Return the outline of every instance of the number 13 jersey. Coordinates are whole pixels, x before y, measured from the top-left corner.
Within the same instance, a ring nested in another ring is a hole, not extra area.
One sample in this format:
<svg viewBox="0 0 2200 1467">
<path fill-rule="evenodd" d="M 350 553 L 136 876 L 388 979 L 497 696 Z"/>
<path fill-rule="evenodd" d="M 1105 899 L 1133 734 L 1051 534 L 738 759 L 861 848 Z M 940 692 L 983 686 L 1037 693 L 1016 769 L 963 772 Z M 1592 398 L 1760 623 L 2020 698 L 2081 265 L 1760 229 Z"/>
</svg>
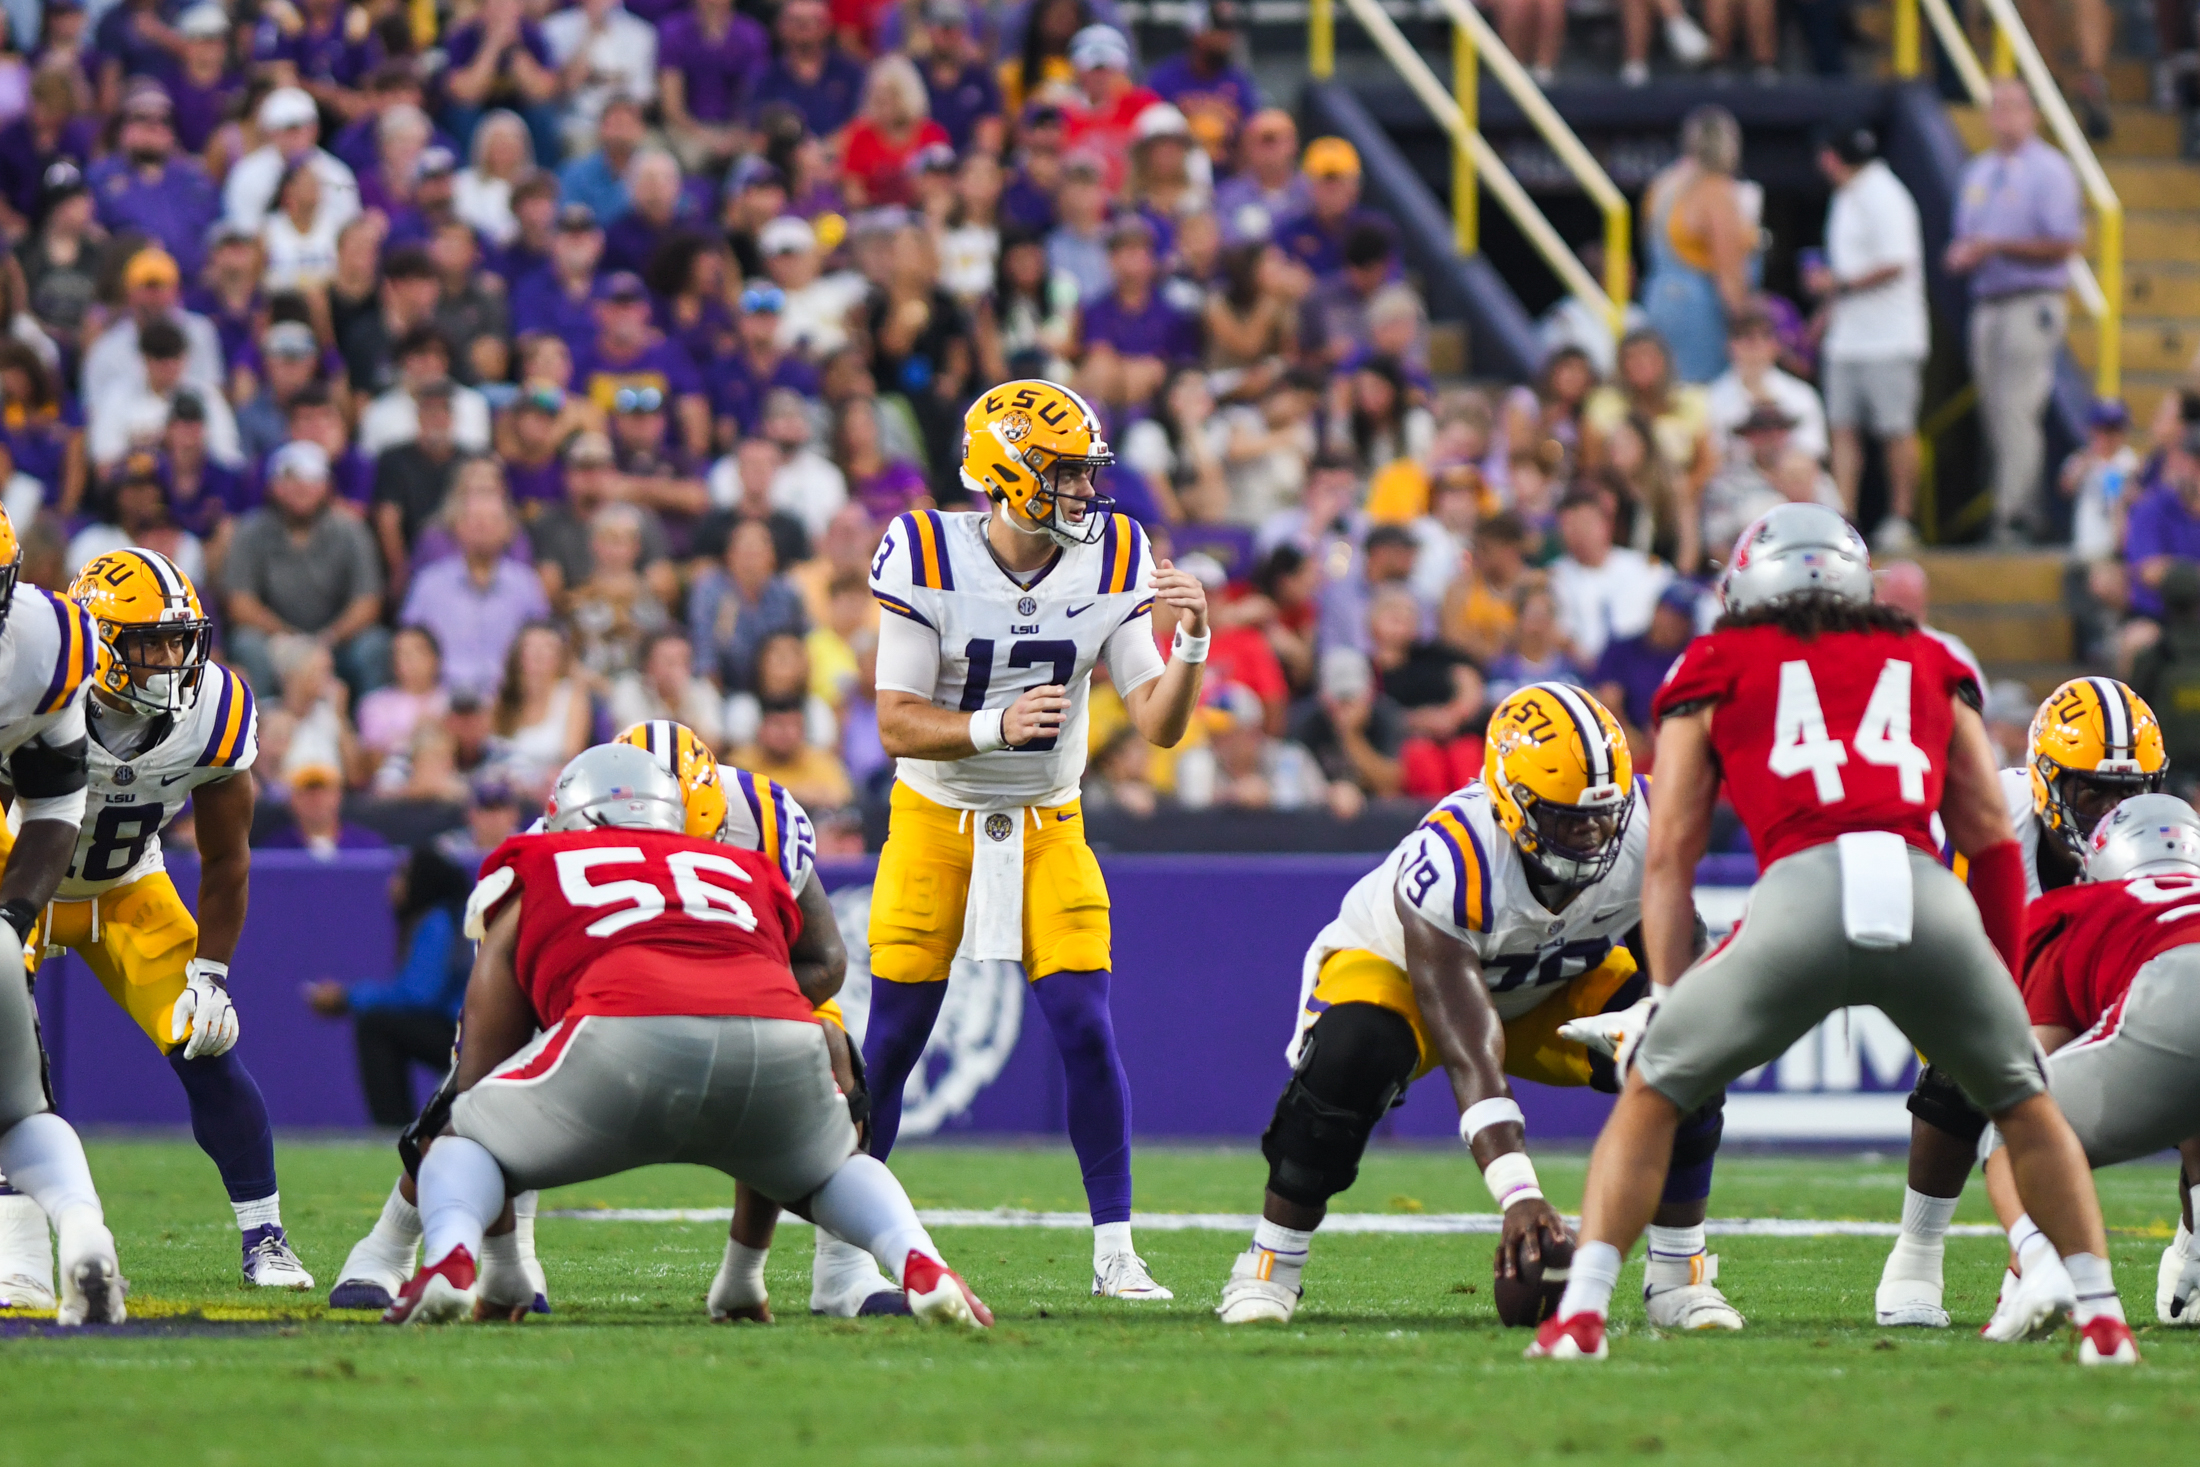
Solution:
<svg viewBox="0 0 2200 1467">
<path fill-rule="evenodd" d="M 1086 760 L 1090 677 L 1103 655 L 1118 691 L 1125 694 L 1164 671 L 1152 630 L 1151 554 L 1143 531 L 1126 514 L 1111 515 L 1098 542 L 1064 549 L 1030 584 L 1018 584 L 999 563 L 986 539 L 988 513 L 925 510 L 902 514 L 889 527 L 872 562 L 870 585 L 890 624 L 882 627 L 878 687 L 926 697 L 934 706 L 966 712 L 1007 708 L 1030 687 L 1061 683 L 1067 691 L 1068 709 L 1059 736 L 949 762 L 900 758 L 897 774 L 917 792 L 944 806 L 973 810 L 1062 805 L 1076 798 Z M 912 627 L 933 652 L 919 656 L 906 633 Z"/>
<path fill-rule="evenodd" d="M 1886 631 L 1832 632 L 1806 640 L 1771 625 L 1714 631 L 1694 640 L 1674 665 L 1654 699 L 1654 717 L 1711 705 L 1711 741 L 1735 810 L 1747 828 L 1762 866 L 1853 832 L 1890 831 L 1938 858 L 1932 823 L 1941 801 L 1953 725 L 1952 696 L 1977 706 L 1979 694 L 1972 672 L 1930 635 Z"/>
<path fill-rule="evenodd" d="M 56 895 L 61 900 L 83 900 L 165 868 L 159 837 L 198 786 L 244 775 L 258 755 L 254 698 L 242 677 L 227 668 L 208 665 L 195 702 L 184 712 L 131 723 L 148 731 L 147 742 L 127 759 L 102 743 L 102 731 L 117 724 L 112 711 L 88 695 L 88 799 L 74 857 Z"/>
</svg>

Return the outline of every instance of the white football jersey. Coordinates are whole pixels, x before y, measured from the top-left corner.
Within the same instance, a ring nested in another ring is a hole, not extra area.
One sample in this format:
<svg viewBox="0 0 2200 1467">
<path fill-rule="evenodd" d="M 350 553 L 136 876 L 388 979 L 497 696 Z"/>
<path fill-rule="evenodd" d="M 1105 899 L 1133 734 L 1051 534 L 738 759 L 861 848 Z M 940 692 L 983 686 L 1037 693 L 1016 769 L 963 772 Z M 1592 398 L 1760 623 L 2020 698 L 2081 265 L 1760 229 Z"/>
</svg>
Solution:
<svg viewBox="0 0 2200 1467">
<path fill-rule="evenodd" d="M 950 807 L 974 810 L 1060 805 L 1076 797 L 1086 760 L 1090 676 L 1104 655 L 1123 694 L 1160 673 L 1158 655 L 1131 662 L 1139 640 L 1152 652 L 1152 560 L 1146 535 L 1128 515 L 1112 514 L 1098 543 L 1066 548 L 1027 587 L 1003 570 L 986 539 L 988 513 L 923 510 L 903 514 L 887 529 L 871 568 L 871 590 L 884 610 L 930 630 L 938 638 L 937 676 L 929 688 L 881 680 L 880 686 L 925 697 L 938 707 L 968 712 L 1006 708 L 1031 687 L 1061 683 L 1070 701 L 1060 736 L 952 761 L 898 760 L 899 777 L 928 798 Z"/>
<path fill-rule="evenodd" d="M 65 598 L 20 582 L 13 591 L 4 628 L 0 628 L 0 776 L 16 752 L 34 741 L 47 748 L 63 748 L 84 734 L 83 695 L 96 668 L 96 628 L 88 613 Z"/>
<path fill-rule="evenodd" d="M 2027 901 L 2036 900 L 2043 894 L 2038 871 L 2038 856 L 2044 827 L 2034 808 L 2029 771 L 2023 768 L 2000 770 L 1999 776 L 2009 818 L 2021 846 Z"/>
<path fill-rule="evenodd" d="M 159 835 L 199 786 L 243 775 L 256 760 L 258 749 L 255 701 L 241 674 L 210 664 L 205 670 L 195 702 L 183 712 L 154 719 L 151 741 L 130 758 L 121 758 L 101 743 L 98 711 L 90 717 L 88 802 L 75 854 L 56 895 L 63 900 L 84 899 L 165 868 Z"/>
<path fill-rule="evenodd" d="M 1649 820 L 1647 781 L 1637 776 L 1634 805 L 1615 865 L 1602 880 L 1578 892 L 1561 913 L 1546 910 L 1530 886 L 1518 852 L 1496 819 L 1480 780 L 1448 796 L 1388 856 L 1348 891 L 1337 917 L 1317 935 L 1303 966 L 1300 1027 L 1287 1054 L 1293 1065 L 1311 1016 L 1306 1013 L 1321 966 L 1335 951 L 1370 950 L 1401 969 L 1407 967 L 1404 933 L 1393 896 L 1403 899 L 1440 930 L 1466 944 L 1478 957 L 1494 1008 L 1501 1019 L 1512 1020 L 1546 1000 L 1554 987 L 1598 966 L 1639 922 Z"/>
</svg>

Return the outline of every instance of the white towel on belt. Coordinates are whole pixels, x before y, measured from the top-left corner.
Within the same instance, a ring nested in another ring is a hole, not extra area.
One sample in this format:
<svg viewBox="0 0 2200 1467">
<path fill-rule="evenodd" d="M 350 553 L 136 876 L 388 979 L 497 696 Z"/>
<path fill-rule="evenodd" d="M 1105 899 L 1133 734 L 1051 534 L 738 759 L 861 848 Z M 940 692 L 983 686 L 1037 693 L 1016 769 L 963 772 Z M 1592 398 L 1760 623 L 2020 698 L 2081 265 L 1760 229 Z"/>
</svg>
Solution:
<svg viewBox="0 0 2200 1467">
<path fill-rule="evenodd" d="M 956 956 L 976 961 L 1003 960 L 1020 963 L 1023 957 L 1022 911 L 1024 890 L 1025 808 L 1002 811 L 968 811 L 974 850 L 962 940 Z"/>
<path fill-rule="evenodd" d="M 1908 946 L 1913 937 L 1914 899 L 1908 842 L 1893 832 L 1856 832 L 1837 837 L 1842 879 L 1842 913 L 1844 929 L 1849 941 L 1862 949 L 1885 950 Z"/>
</svg>

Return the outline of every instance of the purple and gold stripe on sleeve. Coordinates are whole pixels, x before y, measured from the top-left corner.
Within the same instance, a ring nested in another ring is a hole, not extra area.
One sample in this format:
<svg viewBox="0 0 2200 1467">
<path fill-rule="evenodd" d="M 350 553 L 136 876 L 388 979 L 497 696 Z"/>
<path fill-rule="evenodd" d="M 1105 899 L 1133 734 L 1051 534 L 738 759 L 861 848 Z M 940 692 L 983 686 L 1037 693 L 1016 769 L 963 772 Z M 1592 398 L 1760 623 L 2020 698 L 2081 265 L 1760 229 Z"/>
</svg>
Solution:
<svg viewBox="0 0 2200 1467">
<path fill-rule="evenodd" d="M 1423 822 L 1446 846 L 1455 863 L 1454 922 L 1462 930 L 1486 932 L 1490 930 L 1490 909 L 1487 859 L 1478 839 L 1466 821 L 1448 807 L 1440 806 Z"/>
<path fill-rule="evenodd" d="M 1102 539 L 1101 569 L 1097 589 L 1101 594 L 1120 594 L 1134 589 L 1144 546 L 1144 532 L 1127 514 L 1111 514 Z"/>
<path fill-rule="evenodd" d="M 213 732 L 197 763 L 200 768 L 230 768 L 244 749 L 253 714 L 253 698 L 249 688 L 241 677 L 230 670 L 217 668 L 211 672 L 220 682 L 220 693 L 216 704 Z"/>
<path fill-rule="evenodd" d="M 899 517 L 908 539 L 911 575 L 914 584 L 931 589 L 951 591 L 955 588 L 953 574 L 947 548 L 946 529 L 942 516 L 935 509 L 906 512 Z"/>
<path fill-rule="evenodd" d="M 934 625 L 925 615 L 908 602 L 891 594 L 874 588 L 872 593 L 874 598 L 883 609 L 891 612 L 930 628 Z"/>
<path fill-rule="evenodd" d="M 57 617 L 61 641 L 47 690 L 33 712 L 39 716 L 64 708 L 90 675 L 96 664 L 96 630 L 88 614 L 70 600 L 41 591 L 52 604 Z"/>
</svg>

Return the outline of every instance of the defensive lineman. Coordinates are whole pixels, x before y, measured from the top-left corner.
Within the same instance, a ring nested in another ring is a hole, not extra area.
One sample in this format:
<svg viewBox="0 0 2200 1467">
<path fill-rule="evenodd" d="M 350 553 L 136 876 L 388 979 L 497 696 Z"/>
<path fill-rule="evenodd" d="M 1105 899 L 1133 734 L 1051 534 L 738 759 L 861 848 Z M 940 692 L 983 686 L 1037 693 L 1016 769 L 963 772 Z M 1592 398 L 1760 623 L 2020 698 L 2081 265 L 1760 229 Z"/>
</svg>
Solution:
<svg viewBox="0 0 2200 1467">
<path fill-rule="evenodd" d="M 1530 1357 L 1603 1359 L 1606 1313 L 1623 1257 L 1655 1209 L 1678 1119 L 1747 1068 L 1773 1060 L 1835 1007 L 1876 1004 L 1955 1078 L 2006 1136 L 2024 1202 L 2054 1246 L 2026 1278 L 2027 1333 L 2076 1317 L 2083 1363 L 2123 1362 L 2135 1354 L 2114 1293 L 2100 1212 L 2077 1140 L 2047 1092 L 2022 1003 L 2011 980 L 2024 920 L 2020 849 L 2010 828 L 1970 674 L 1902 612 L 1873 604 L 1868 552 L 1852 526 L 1819 506 L 1786 504 L 1761 517 L 1738 538 L 1723 587 L 1726 615 L 1683 654 L 1657 695 L 1659 787 L 1643 889 L 1643 922 L 1653 978 L 1668 994 L 1619 1061 L 1632 1072 L 1592 1154 L 1578 1245 L 1558 1314 L 1540 1329 Z M 1693 883 L 1722 781 L 1765 864 L 1748 916 L 1721 947 L 1693 966 Z M 1930 821 L 1935 810 L 1972 867 L 1970 892 L 1941 864 Z"/>
<path fill-rule="evenodd" d="M 86 737 L 82 695 L 92 676 L 95 630 L 85 612 L 67 600 L 19 583 L 22 549 L 4 512 L 0 512 L 0 758 L 22 824 L 0 877 L 0 974 L 0 1134 L 0 1171 L 56 1228 L 61 1263 L 56 1322 L 66 1326 L 123 1322 L 125 1285 L 79 1138 L 53 1110 L 27 972 L 20 983 L 13 976 L 24 960 L 23 944 L 60 883 L 78 839 L 86 800 Z M 39 1303 L 11 1294 L 11 1303 Z"/>
<path fill-rule="evenodd" d="M 74 949 L 106 990 L 164 1054 L 186 1092 L 195 1138 L 219 1169 L 240 1230 L 242 1277 L 260 1287 L 310 1288 L 314 1281 L 291 1249 L 281 1224 L 272 1129 L 259 1088 L 233 1049 L 240 1027 L 226 987 L 247 904 L 257 730 L 253 697 L 240 675 L 210 663 L 212 628 L 189 577 L 157 551 L 131 549 L 104 554 L 87 564 L 68 593 L 96 627 L 96 669 L 87 703 L 90 808 L 65 879 L 32 936 L 30 962 Z M 188 802 L 192 803 L 202 863 L 197 921 L 166 874 L 159 835 Z M 10 1229 L 0 1273 L 45 1272 L 44 1222 L 34 1217 Z"/>
<path fill-rule="evenodd" d="M 2151 707 L 2122 682 L 2104 677 L 2084 677 L 2065 682 L 2038 706 L 2028 734 L 2028 766 L 2000 771 L 2001 788 L 2021 849 L 2028 901 L 2070 886 L 2081 878 L 2088 840 L 2104 817 L 2126 799 L 2161 788 L 2168 768 L 2163 736 Z M 1988 1122 L 1943 1069 L 1924 1064 L 1908 1103 L 1913 1119 L 1900 1235 L 1886 1260 L 1875 1300 L 1875 1318 L 1881 1326 L 1947 1327 L 1949 1320 L 1943 1301 L 1944 1240 Z"/>
<path fill-rule="evenodd" d="M 1111 962 L 1108 894 L 1084 834 L 1078 788 L 1085 762 L 1090 675 L 1103 656 L 1133 724 L 1151 744 L 1174 746 L 1195 709 L 1210 638 L 1203 589 L 1190 574 L 1151 560 L 1144 533 L 1098 489 L 1111 455 L 1091 407 L 1064 386 L 1028 379 L 992 388 L 967 411 L 962 483 L 989 501 L 988 513 L 911 512 L 896 519 L 871 565 L 871 590 L 884 609 L 878 653 L 878 713 L 883 746 L 899 759 L 888 832 L 875 877 L 868 933 L 874 988 L 863 1054 L 874 1091 L 872 1154 L 885 1158 L 897 1135 L 904 1085 L 931 1035 L 953 959 L 1020 961 L 1061 1055 L 1067 1083 L 1067 1117 L 1095 1228 L 1093 1294 L 1134 1300 L 1170 1298 L 1135 1253 L 1131 1233 L 1130 1104 L 1107 1005 Z M 1158 602 L 1179 618 L 1173 657 L 1165 666 L 1154 644 L 1152 612 Z"/>
<path fill-rule="evenodd" d="M 838 979 L 803 946 L 803 921 L 780 869 L 760 855 L 688 836 L 680 784 L 642 751 L 614 743 L 582 752 L 557 779 L 546 834 L 508 839 L 485 863 L 489 923 L 468 988 L 457 1088 L 449 1125 L 419 1165 L 425 1263 L 384 1317 L 394 1323 L 524 1313 L 531 1284 L 521 1271 L 476 1266 L 491 1230 L 509 1231 L 506 1197 L 520 1189 L 569 1184 L 663 1162 L 694 1162 L 740 1177 L 893 1267 L 917 1316 L 969 1325 L 990 1324 L 990 1313 L 944 1263 L 892 1173 L 857 1149 L 846 1103 L 835 1085 L 814 1006 L 833 996 Z"/>
<path fill-rule="evenodd" d="M 1568 1021 L 1634 1005 L 1649 986 L 1636 961 L 1648 796 L 1615 718 L 1584 691 L 1542 682 L 1512 693 L 1490 716 L 1484 778 L 1451 795 L 1345 898 L 1339 917 L 1318 935 L 1304 965 L 1298 1028 L 1286 1056 L 1295 1068 L 1262 1143 L 1271 1171 L 1261 1222 L 1226 1284 L 1218 1313 L 1226 1323 L 1290 1320 L 1311 1240 L 1331 1197 L 1351 1186 L 1371 1131 L 1414 1080 L 1441 1065 L 1461 1110 L 1460 1130 L 1505 1218 L 1497 1265 L 1509 1275 L 1567 1232 L 1543 1196 L 1525 1149 L 1524 1119 L 1505 1077 L 1615 1089 L 1610 1061 L 1561 1034 Z M 1705 1254 L 1703 1220 L 1725 1097 L 1717 1093 L 1686 1119 L 1675 1135 L 1673 1165 L 1652 1231 L 1644 1300 L 1652 1323 L 1669 1328 L 1742 1328 L 1743 1320 L 1715 1286 L 1717 1258 Z"/>
</svg>

